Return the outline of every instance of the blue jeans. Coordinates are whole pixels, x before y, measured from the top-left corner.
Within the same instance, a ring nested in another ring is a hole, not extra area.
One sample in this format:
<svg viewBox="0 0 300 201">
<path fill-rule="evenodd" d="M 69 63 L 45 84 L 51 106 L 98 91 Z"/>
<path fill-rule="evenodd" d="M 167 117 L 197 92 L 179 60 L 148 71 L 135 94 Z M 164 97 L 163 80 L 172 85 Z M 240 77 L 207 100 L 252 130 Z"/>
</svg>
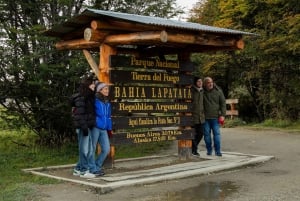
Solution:
<svg viewBox="0 0 300 201">
<path fill-rule="evenodd" d="M 84 136 L 82 130 L 80 129 L 76 129 L 76 131 L 78 139 L 79 157 L 79 159 L 76 165 L 75 169 L 79 170 L 81 172 L 85 172 L 89 170 L 89 160 L 91 153 L 91 131 L 89 128 L 89 134 L 88 136 Z"/>
<path fill-rule="evenodd" d="M 91 168 L 90 171 L 93 172 L 101 170 L 103 163 L 110 151 L 110 143 L 109 138 L 107 132 L 107 130 L 100 129 L 96 127 L 94 127 L 92 131 L 91 139 L 92 143 L 91 154 L 89 161 L 89 167 Z M 98 143 L 99 143 L 101 147 L 101 151 L 99 155 L 98 155 L 95 160 L 95 156 L 96 148 Z"/>
<path fill-rule="evenodd" d="M 206 119 L 204 125 L 204 139 L 206 146 L 208 156 L 212 154 L 212 147 L 211 130 L 213 134 L 213 140 L 215 152 L 216 156 L 217 154 L 221 154 L 221 140 L 220 129 L 218 121 L 218 119 Z"/>
</svg>

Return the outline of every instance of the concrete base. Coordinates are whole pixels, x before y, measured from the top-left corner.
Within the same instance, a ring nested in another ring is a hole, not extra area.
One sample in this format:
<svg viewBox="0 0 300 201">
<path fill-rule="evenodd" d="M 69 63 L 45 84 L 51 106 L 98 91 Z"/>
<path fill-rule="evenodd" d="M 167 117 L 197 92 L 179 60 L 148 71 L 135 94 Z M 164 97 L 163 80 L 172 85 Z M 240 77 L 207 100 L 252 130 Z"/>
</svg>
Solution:
<svg viewBox="0 0 300 201">
<path fill-rule="evenodd" d="M 28 169 L 24 169 L 25 172 L 29 172 L 33 174 L 44 176 L 66 181 L 82 184 L 98 188 L 103 194 L 117 188 L 133 185 L 138 185 L 183 178 L 199 175 L 210 174 L 216 172 L 232 169 L 264 162 L 274 158 L 273 156 L 252 155 L 239 153 L 227 152 L 223 152 L 223 157 L 213 156 L 206 156 L 206 152 L 200 152 L 201 157 L 194 157 L 194 159 L 184 162 L 174 163 L 174 161 L 178 160 L 178 155 L 174 155 L 154 156 L 130 159 L 115 160 L 114 169 L 119 171 L 116 171 L 104 170 L 107 174 L 104 176 L 91 179 L 85 179 L 72 175 L 72 169 L 75 164 L 69 165 L 45 167 Z"/>
</svg>

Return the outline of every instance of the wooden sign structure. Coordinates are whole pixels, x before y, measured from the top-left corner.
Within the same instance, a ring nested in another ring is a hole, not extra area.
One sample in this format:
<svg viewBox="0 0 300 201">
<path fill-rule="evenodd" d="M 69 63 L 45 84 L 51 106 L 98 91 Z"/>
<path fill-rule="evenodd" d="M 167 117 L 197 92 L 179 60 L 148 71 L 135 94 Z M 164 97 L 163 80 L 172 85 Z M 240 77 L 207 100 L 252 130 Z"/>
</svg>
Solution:
<svg viewBox="0 0 300 201">
<path fill-rule="evenodd" d="M 189 66 L 181 69 L 178 61 L 172 61 L 149 58 L 138 59 L 133 56 L 110 56 L 111 82 L 112 82 L 111 93 L 114 102 L 112 102 L 113 126 L 115 135 L 112 141 L 113 144 L 154 142 L 184 139 L 192 139 L 194 130 L 191 128 L 193 124 L 191 113 L 191 103 L 192 97 L 191 86 L 193 82 L 193 77 L 191 73 L 194 69 Z"/>
<path fill-rule="evenodd" d="M 126 112 L 135 114 L 140 106 L 147 115 L 151 115 L 147 108 L 154 108 L 159 112 L 166 110 L 173 113 L 177 109 L 180 114 L 186 107 L 189 111 L 188 101 L 189 97 L 189 92 L 188 88 L 181 88 L 191 82 L 189 74 L 183 73 L 191 66 L 190 57 L 191 53 L 198 53 L 211 51 L 234 50 L 240 50 L 244 48 L 243 35 L 256 35 L 251 33 L 241 31 L 208 26 L 194 23 L 170 20 L 156 17 L 152 17 L 107 11 L 91 9 L 86 9 L 85 11 L 61 24 L 54 27 L 44 33 L 46 36 L 56 37 L 62 39 L 55 44 L 57 50 L 82 50 L 85 57 L 91 68 L 97 76 L 100 81 L 111 84 L 114 96 L 119 102 L 116 103 L 114 112 L 118 110 L 122 115 Z M 185 136 L 187 132 L 184 130 L 180 131 L 174 131 L 155 130 L 148 133 L 142 133 L 137 131 L 132 133 L 124 132 L 125 136 L 160 136 L 160 139 L 166 139 L 171 135 L 166 135 L 167 132 L 174 133 L 173 136 L 180 135 Z M 178 151 L 181 158 L 189 158 L 191 151 L 191 139 L 187 138 L 178 140 Z M 139 120 L 133 119 L 126 116 L 127 125 L 133 125 L 138 126 L 134 122 Z M 164 99 L 169 101 L 161 101 L 157 106 L 154 102 L 144 101 L 149 98 L 157 100 Z M 99 52 L 99 62 L 95 62 L 92 52 Z M 138 70 L 133 72 L 128 66 L 135 65 Z M 135 104 L 127 100 L 129 99 L 141 99 Z M 159 121 L 157 117 L 153 117 L 149 122 Z M 181 102 L 183 108 L 180 108 L 176 102 Z M 141 82 L 145 85 L 131 85 L 140 83 Z M 171 61 L 165 58 L 172 57 Z M 167 117 L 164 117 L 166 122 L 168 122 Z M 117 65 L 120 69 L 114 69 Z M 172 126 L 176 122 L 172 120 Z M 160 86 L 161 81 L 165 84 Z M 113 58 L 118 56 L 118 60 Z M 161 126 L 166 126 L 162 122 Z M 180 122 L 182 117 L 179 115 Z M 184 125 L 178 124 L 179 127 Z M 122 58 L 119 56 L 127 56 Z"/>
</svg>

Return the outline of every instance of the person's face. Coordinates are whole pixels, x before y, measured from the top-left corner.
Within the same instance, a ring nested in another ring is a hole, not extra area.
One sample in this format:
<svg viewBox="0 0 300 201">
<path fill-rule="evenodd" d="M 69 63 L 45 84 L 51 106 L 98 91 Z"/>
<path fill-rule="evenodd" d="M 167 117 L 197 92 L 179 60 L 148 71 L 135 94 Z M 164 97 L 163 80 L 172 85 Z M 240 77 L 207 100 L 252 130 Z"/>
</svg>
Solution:
<svg viewBox="0 0 300 201">
<path fill-rule="evenodd" d="M 213 89 L 213 80 L 212 79 L 208 79 L 206 82 L 206 86 L 205 86 L 207 90 L 209 90 Z"/>
<path fill-rule="evenodd" d="M 89 87 L 93 92 L 95 89 L 95 83 L 94 82 L 90 84 Z"/>
<path fill-rule="evenodd" d="M 202 88 L 203 83 L 202 80 L 203 79 L 198 79 L 196 83 L 196 85 L 198 88 Z"/>
<path fill-rule="evenodd" d="M 109 88 L 110 87 L 106 86 L 104 87 L 99 91 L 102 95 L 107 96 L 109 95 Z"/>
</svg>

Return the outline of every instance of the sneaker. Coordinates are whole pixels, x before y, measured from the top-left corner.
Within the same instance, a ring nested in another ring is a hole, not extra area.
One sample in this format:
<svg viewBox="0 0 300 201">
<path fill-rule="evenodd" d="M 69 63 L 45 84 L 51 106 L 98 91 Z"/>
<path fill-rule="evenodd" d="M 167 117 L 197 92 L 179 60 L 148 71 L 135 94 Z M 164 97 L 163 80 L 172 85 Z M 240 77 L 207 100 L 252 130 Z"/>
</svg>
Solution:
<svg viewBox="0 0 300 201">
<path fill-rule="evenodd" d="M 207 155 L 210 156 L 213 154 L 211 152 L 207 152 Z"/>
<path fill-rule="evenodd" d="M 104 176 L 105 174 L 103 170 L 101 170 L 93 172 L 94 175 L 97 176 Z"/>
<path fill-rule="evenodd" d="M 200 157 L 200 154 L 197 152 L 192 152 L 192 155 L 198 157 Z"/>
<path fill-rule="evenodd" d="M 80 171 L 76 169 L 73 169 L 73 176 L 80 176 Z"/>
<path fill-rule="evenodd" d="M 80 174 L 80 177 L 85 178 L 93 178 L 97 177 L 93 174 L 87 171 L 88 172 L 84 172 Z"/>
</svg>

